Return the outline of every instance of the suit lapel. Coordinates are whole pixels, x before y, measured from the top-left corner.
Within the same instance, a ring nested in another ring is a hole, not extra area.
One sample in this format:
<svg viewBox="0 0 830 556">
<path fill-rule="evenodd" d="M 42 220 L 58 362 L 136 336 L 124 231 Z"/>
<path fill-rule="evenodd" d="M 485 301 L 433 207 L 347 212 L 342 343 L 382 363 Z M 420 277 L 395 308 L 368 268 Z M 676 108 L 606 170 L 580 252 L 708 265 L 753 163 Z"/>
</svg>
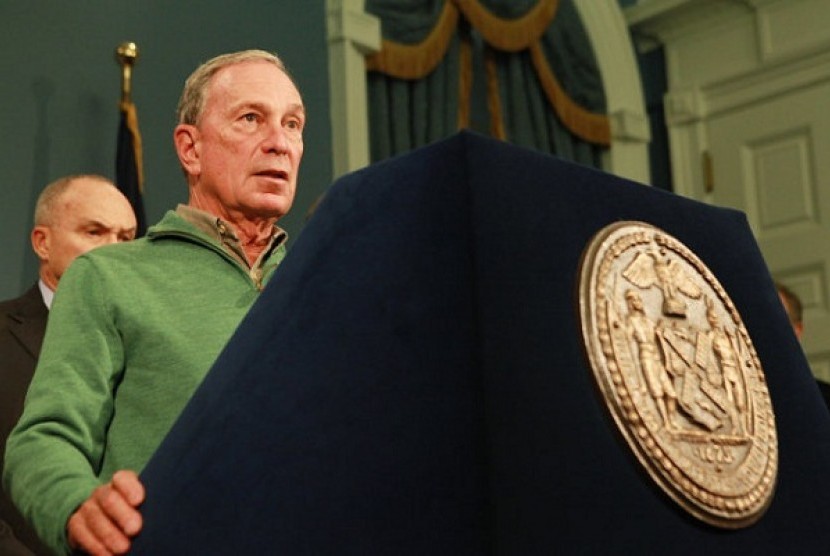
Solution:
<svg viewBox="0 0 830 556">
<path fill-rule="evenodd" d="M 20 301 L 8 314 L 9 320 L 9 330 L 32 356 L 36 360 L 42 344 L 48 316 L 48 310 L 44 303 L 37 283 L 20 298 Z"/>
</svg>

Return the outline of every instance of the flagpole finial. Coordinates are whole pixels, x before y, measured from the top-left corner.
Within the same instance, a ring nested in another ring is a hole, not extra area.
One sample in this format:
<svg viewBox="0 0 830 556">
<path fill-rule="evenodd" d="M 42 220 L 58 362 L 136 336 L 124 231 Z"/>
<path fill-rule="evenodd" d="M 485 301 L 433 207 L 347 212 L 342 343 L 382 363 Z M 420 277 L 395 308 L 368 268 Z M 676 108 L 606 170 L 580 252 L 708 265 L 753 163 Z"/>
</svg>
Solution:
<svg viewBox="0 0 830 556">
<path fill-rule="evenodd" d="M 122 93 L 121 97 L 122 103 L 128 103 L 131 99 L 131 78 L 132 68 L 138 58 L 139 54 L 137 46 L 134 42 L 124 42 L 116 47 L 116 58 L 122 69 L 122 81 L 121 85 Z"/>
</svg>

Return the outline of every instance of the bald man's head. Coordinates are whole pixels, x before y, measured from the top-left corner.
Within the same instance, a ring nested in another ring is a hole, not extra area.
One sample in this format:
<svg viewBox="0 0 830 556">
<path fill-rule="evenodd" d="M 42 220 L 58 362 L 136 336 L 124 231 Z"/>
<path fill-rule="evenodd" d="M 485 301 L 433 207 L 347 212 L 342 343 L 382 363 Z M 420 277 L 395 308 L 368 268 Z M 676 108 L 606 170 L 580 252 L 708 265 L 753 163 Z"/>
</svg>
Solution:
<svg viewBox="0 0 830 556">
<path fill-rule="evenodd" d="M 49 288 L 56 289 L 61 276 L 76 257 L 100 245 L 131 240 L 136 236 L 136 218 L 130 203 L 111 181 L 101 176 L 93 175 L 80 175 L 62 178 L 48 185 L 40 195 L 35 210 L 35 224 L 31 236 L 32 246 L 40 261 L 40 277 Z"/>
</svg>

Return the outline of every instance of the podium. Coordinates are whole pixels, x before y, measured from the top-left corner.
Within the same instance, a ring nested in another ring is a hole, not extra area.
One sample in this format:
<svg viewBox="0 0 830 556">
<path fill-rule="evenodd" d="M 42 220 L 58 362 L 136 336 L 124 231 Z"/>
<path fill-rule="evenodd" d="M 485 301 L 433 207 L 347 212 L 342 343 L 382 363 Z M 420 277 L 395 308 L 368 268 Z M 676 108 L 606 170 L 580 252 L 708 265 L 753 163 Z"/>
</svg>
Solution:
<svg viewBox="0 0 830 556">
<path fill-rule="evenodd" d="M 141 475 L 147 489 L 144 530 L 135 540 L 133 554 L 260 554 L 433 555 L 826 553 L 830 545 L 830 419 L 743 214 L 707 205 L 542 154 L 463 132 L 451 138 L 351 174 L 335 182 L 285 260 Z M 777 426 L 779 466 L 775 493 L 765 514 L 752 526 L 733 529 L 717 528 L 689 515 L 648 477 L 609 417 L 584 351 L 577 297 L 581 253 L 597 231 L 617 221 L 641 221 L 668 232 L 692 250 L 716 276 L 739 311 L 763 368 Z"/>
</svg>

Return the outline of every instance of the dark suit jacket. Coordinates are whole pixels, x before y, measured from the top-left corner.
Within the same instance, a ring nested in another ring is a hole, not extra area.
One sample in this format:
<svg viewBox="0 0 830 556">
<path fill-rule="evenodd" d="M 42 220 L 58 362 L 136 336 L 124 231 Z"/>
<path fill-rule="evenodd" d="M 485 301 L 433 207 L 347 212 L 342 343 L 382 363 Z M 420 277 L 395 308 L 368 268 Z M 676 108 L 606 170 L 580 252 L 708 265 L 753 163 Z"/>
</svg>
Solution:
<svg viewBox="0 0 830 556">
<path fill-rule="evenodd" d="M 817 378 L 817 382 L 820 391 L 825 402 L 830 409 L 830 383 L 824 381 Z"/>
<path fill-rule="evenodd" d="M 25 395 L 34 373 L 46 326 L 48 314 L 37 283 L 19 298 L 0 302 L 0 449 L 0 464 L 3 463 L 6 439 L 22 413 Z M 11 526 L 15 536 L 37 554 L 48 554 L 47 549 L 41 544 L 33 530 L 27 525 L 5 492 L 0 489 L 0 554 L 26 554 L 10 535 L 8 527 L 3 527 L 3 522 Z"/>
</svg>

